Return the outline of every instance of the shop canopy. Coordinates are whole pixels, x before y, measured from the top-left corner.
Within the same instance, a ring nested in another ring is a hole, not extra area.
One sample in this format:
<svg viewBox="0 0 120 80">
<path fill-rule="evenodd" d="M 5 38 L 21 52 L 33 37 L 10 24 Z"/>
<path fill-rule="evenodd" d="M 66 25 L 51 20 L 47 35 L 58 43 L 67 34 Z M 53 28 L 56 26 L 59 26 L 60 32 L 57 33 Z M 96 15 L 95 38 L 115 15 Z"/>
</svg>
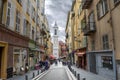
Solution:
<svg viewBox="0 0 120 80">
<path fill-rule="evenodd" d="M 43 49 L 35 48 L 30 50 L 34 51 L 45 52 Z"/>
<path fill-rule="evenodd" d="M 56 57 L 55 56 L 51 54 L 50 56 L 49 54 L 49 58 L 52 59 L 56 59 Z"/>
<path fill-rule="evenodd" d="M 86 53 L 84 52 L 80 52 L 75 54 L 78 56 L 82 56 L 81 57 Z"/>
</svg>

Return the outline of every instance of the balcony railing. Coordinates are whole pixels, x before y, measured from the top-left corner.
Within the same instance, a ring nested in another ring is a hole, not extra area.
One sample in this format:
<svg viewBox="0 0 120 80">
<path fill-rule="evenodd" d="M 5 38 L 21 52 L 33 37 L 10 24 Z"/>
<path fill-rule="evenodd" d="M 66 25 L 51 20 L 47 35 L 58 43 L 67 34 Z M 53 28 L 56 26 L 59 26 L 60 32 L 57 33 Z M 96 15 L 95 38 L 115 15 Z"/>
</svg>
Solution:
<svg viewBox="0 0 120 80">
<path fill-rule="evenodd" d="M 86 28 L 83 28 L 84 35 L 87 36 L 91 35 L 92 33 L 96 32 L 96 27 L 95 22 L 90 22 L 84 27 Z"/>
<path fill-rule="evenodd" d="M 82 0 L 83 3 L 82 6 L 83 9 L 88 9 L 91 4 L 93 0 Z"/>
</svg>

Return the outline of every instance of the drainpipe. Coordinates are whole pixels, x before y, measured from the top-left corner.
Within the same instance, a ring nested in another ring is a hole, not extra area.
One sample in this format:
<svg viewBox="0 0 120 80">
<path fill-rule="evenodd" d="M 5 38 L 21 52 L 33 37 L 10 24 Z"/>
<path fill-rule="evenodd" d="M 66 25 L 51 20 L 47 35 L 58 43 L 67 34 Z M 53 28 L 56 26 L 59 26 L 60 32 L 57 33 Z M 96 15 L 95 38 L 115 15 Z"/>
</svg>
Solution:
<svg viewBox="0 0 120 80">
<path fill-rule="evenodd" d="M 116 65 L 115 52 L 116 48 L 115 45 L 116 47 L 115 43 L 116 45 L 115 39 L 115 35 L 113 22 L 112 13 L 112 12 L 111 8 L 112 10 L 110 1 L 107 2 L 109 2 L 109 6 L 110 16 L 109 22 L 111 26 L 112 32 L 113 44 L 113 64 L 114 74 L 115 78 L 113 79 L 117 80 L 117 70 Z"/>
</svg>

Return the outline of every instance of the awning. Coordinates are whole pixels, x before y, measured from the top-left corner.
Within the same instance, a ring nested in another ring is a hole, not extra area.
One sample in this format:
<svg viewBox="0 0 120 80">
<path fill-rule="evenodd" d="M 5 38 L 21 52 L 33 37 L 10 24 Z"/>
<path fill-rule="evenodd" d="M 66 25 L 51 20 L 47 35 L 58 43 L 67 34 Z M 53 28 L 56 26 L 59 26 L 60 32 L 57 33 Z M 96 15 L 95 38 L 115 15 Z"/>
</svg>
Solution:
<svg viewBox="0 0 120 80">
<path fill-rule="evenodd" d="M 57 58 L 53 55 L 50 55 L 49 58 L 51 59 L 55 59 Z"/>
<path fill-rule="evenodd" d="M 78 56 L 82 56 L 81 57 L 86 53 L 84 52 L 80 52 L 75 54 Z"/>
<path fill-rule="evenodd" d="M 34 51 L 45 52 L 44 50 L 37 48 L 35 48 L 30 50 Z"/>
</svg>

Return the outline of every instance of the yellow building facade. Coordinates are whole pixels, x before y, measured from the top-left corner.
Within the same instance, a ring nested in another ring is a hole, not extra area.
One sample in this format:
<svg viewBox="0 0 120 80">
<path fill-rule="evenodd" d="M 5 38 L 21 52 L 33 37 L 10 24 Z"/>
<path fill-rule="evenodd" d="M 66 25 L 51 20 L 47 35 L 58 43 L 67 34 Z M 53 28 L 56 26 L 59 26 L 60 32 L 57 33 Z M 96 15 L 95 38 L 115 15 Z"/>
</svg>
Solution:
<svg viewBox="0 0 120 80">
<path fill-rule="evenodd" d="M 40 59 L 40 54 L 41 52 L 44 53 L 44 50 L 41 50 L 40 48 L 41 44 L 44 48 L 45 45 L 43 45 L 45 40 L 43 37 L 42 32 L 42 23 L 44 23 L 44 19 L 43 21 L 45 15 L 44 14 L 44 0 L 39 0 L 41 1 L 35 0 L 24 0 L 26 1 L 20 0 L 1 0 L 0 3 L 0 41 L 0 60 L 0 78 L 4 79 L 9 78 L 12 76 L 9 74 L 23 74 L 27 71 L 25 71 L 26 66 L 33 67 Z M 37 5 L 37 4 L 41 4 L 42 5 Z M 42 39 L 41 37 L 42 35 Z M 8 62 L 10 63 L 7 63 Z M 10 71 L 12 72 L 9 72 Z"/>
<path fill-rule="evenodd" d="M 119 10 L 120 6 L 119 3 L 120 1 L 118 0 L 75 0 L 74 2 L 73 0 L 72 8 L 70 12 L 72 12 L 71 18 L 70 16 L 68 16 L 66 30 L 66 42 L 69 46 L 69 31 L 68 24 L 70 19 L 72 21 L 70 21 L 72 33 L 71 38 L 72 36 L 72 43 L 71 41 L 72 46 L 72 50 L 71 52 L 75 53 L 74 58 L 74 63 L 81 63 L 76 66 L 81 66 L 83 62 L 76 62 L 78 61 L 82 61 L 78 59 L 83 55 L 80 55 L 80 53 L 85 53 L 85 58 L 87 59 L 83 60 L 86 62 L 85 70 L 86 69 L 94 73 L 96 73 L 105 77 L 111 78 L 111 79 L 115 80 L 119 80 L 120 71 L 119 70 L 120 65 L 119 62 L 120 55 L 119 54 L 120 47 L 119 40 L 119 19 L 120 21 L 119 15 L 120 11 Z M 68 15 L 70 15 L 69 13 Z"/>
<path fill-rule="evenodd" d="M 120 12 L 120 11 L 116 10 L 120 8 L 119 1 L 120 0 L 90 0 L 88 1 L 84 1 L 83 4 L 82 9 L 85 10 L 85 26 L 83 26 L 83 31 L 85 36 L 87 36 L 87 52 L 88 70 L 92 72 L 97 73 L 102 76 L 110 78 L 114 80 L 119 80 L 120 78 L 116 76 L 120 75 L 120 74 L 119 70 L 118 70 L 120 66 L 119 61 L 120 56 L 118 51 L 120 47 L 117 45 L 120 45 L 118 42 L 119 41 L 118 30 L 119 19 L 120 19 L 118 15 Z M 93 68 L 95 69 L 93 70 L 92 68 Z M 109 70 L 104 70 L 107 69 Z M 89 66 L 93 66 L 91 67 Z M 95 67 L 96 66 L 98 67 Z"/>
</svg>

